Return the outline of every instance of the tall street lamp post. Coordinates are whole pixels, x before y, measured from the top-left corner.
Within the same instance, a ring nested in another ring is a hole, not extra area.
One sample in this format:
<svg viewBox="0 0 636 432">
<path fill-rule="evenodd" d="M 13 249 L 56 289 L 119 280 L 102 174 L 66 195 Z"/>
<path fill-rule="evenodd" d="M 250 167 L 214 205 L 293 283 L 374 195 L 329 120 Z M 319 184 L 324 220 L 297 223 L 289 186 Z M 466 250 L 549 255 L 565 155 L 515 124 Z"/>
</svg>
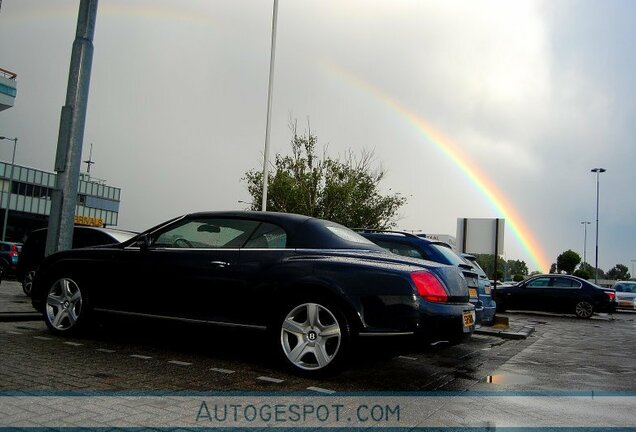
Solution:
<svg viewBox="0 0 636 432">
<path fill-rule="evenodd" d="M 586 264 L 586 247 L 587 229 L 587 225 L 591 224 L 591 222 L 587 221 L 582 221 L 580 222 L 584 227 L 584 237 L 583 264 Z"/>
<path fill-rule="evenodd" d="M 272 28 L 270 58 L 270 65 L 268 85 L 267 115 L 266 122 L 265 146 L 264 151 L 263 174 L 262 196 L 261 211 L 267 211 L 268 180 L 268 165 L 270 141 L 270 129 L 272 105 L 272 99 L 274 76 L 274 69 L 276 42 L 276 38 L 278 6 L 278 0 L 274 0 L 273 5 Z"/>
<path fill-rule="evenodd" d="M 595 168 L 590 171 L 596 173 L 596 235 L 595 258 L 595 284 L 598 284 L 598 243 L 599 229 L 598 231 L 599 223 L 599 179 L 600 173 L 606 172 L 606 169 L 602 168 Z"/>
<path fill-rule="evenodd" d="M 14 167 L 15 159 L 16 148 L 18 139 L 17 137 L 13 138 L 3 137 L 5 136 L 0 136 L 0 140 L 8 140 L 14 142 L 13 148 L 13 152 L 10 172 L 9 177 L 8 195 L 7 204 L 5 208 L 5 212 L 2 230 L 2 241 L 5 241 L 7 223 L 9 214 L 9 210 L 12 193 L 12 183 Z"/>
</svg>

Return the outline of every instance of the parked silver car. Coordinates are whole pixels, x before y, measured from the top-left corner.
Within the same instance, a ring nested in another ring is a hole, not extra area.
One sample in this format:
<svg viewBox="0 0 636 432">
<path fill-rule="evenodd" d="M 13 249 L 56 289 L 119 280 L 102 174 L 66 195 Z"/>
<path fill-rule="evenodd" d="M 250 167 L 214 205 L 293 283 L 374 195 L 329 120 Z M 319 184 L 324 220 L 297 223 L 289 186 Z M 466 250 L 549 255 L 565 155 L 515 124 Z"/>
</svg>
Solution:
<svg viewBox="0 0 636 432">
<path fill-rule="evenodd" d="M 618 281 L 614 283 L 612 288 L 616 290 L 616 294 L 617 308 L 619 309 L 636 310 L 636 281 Z"/>
</svg>

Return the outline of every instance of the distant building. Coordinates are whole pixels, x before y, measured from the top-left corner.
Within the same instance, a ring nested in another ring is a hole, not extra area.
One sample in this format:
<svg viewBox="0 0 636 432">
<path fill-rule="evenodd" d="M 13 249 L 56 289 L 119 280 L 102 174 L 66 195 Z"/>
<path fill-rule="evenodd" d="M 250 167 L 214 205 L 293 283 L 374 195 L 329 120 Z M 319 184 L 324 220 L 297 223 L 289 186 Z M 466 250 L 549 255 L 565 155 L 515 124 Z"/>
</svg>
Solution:
<svg viewBox="0 0 636 432">
<path fill-rule="evenodd" d="M 14 102 L 17 94 L 17 87 L 16 80 L 17 74 L 14 73 L 5 69 L 0 68 L 0 111 L 10 108 L 14 106 Z"/>
<path fill-rule="evenodd" d="M 443 234 L 425 234 L 425 238 L 437 241 L 440 241 L 445 243 L 449 245 L 453 251 L 458 252 L 456 239 L 454 236 Z"/>
<path fill-rule="evenodd" d="M 55 186 L 57 174 L 15 164 L 13 168 L 12 182 L 10 178 L 12 165 L 0 160 L 0 224 L 5 222 L 7 204 L 9 209 L 9 216 L 7 221 L 6 240 L 11 241 L 21 241 L 27 233 L 34 229 L 47 226 L 51 205 L 51 193 Z M 93 178 L 83 172 L 80 177 L 75 215 L 75 223 L 80 225 L 103 226 L 117 226 L 121 189 L 107 185 L 104 180 Z"/>
</svg>

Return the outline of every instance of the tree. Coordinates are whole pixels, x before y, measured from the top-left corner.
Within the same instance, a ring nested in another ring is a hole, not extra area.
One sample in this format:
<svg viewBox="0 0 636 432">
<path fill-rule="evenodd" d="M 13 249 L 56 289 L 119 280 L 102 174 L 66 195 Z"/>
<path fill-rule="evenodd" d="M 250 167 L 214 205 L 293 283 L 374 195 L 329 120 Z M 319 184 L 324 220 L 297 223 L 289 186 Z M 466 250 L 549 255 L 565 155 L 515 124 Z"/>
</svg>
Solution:
<svg viewBox="0 0 636 432">
<path fill-rule="evenodd" d="M 513 281 L 516 282 L 520 282 L 524 280 L 524 276 L 523 276 L 520 274 L 515 274 L 513 278 Z"/>
<path fill-rule="evenodd" d="M 583 263 L 579 266 L 579 270 L 586 271 L 590 276 L 586 279 L 590 279 L 594 277 L 596 273 L 596 268 L 592 266 L 588 263 Z M 601 269 L 599 267 L 598 272 L 598 276 L 600 279 L 604 279 L 606 277 L 605 272 Z"/>
<path fill-rule="evenodd" d="M 574 271 L 573 275 L 587 280 L 592 278 L 592 274 L 586 269 L 585 269 L 580 268 L 575 271 Z"/>
<path fill-rule="evenodd" d="M 475 254 L 478 263 L 490 279 L 494 279 L 494 254 Z M 498 276 L 498 280 L 504 278 L 504 271 L 506 264 L 503 258 L 498 257 L 497 264 Z"/>
<path fill-rule="evenodd" d="M 290 122 L 292 155 L 276 154 L 268 181 L 267 210 L 300 214 L 317 217 L 333 221 L 349 227 L 384 229 L 395 227 L 398 209 L 407 202 L 400 193 L 385 195 L 380 194 L 379 185 L 386 174 L 382 168 L 372 169 L 373 153 L 364 150 L 358 158 L 350 151 L 346 153 L 344 160 L 334 159 L 324 154 L 320 158 L 316 153 L 317 138 L 310 130 L 302 135 L 297 134 L 297 124 Z M 248 191 L 252 198 L 251 210 L 259 210 L 262 202 L 262 174 L 260 170 L 252 169 L 247 172 L 242 180 L 247 182 Z"/>
<path fill-rule="evenodd" d="M 557 271 L 559 272 L 564 271 L 568 274 L 572 274 L 574 271 L 577 265 L 581 262 L 581 258 L 579 254 L 571 250 L 567 250 L 557 257 Z"/>
<path fill-rule="evenodd" d="M 549 273 L 552 274 L 557 273 L 557 265 L 556 263 L 552 263 L 550 268 Z"/>
<path fill-rule="evenodd" d="M 506 279 L 509 277 L 516 281 L 520 277 L 523 281 L 524 276 L 528 275 L 528 269 L 527 265 L 525 261 L 517 260 L 508 260 L 506 265 L 507 270 Z"/>
<path fill-rule="evenodd" d="M 605 278 L 616 280 L 630 280 L 631 276 L 626 265 L 620 264 L 616 264 L 613 268 L 608 271 Z"/>
</svg>

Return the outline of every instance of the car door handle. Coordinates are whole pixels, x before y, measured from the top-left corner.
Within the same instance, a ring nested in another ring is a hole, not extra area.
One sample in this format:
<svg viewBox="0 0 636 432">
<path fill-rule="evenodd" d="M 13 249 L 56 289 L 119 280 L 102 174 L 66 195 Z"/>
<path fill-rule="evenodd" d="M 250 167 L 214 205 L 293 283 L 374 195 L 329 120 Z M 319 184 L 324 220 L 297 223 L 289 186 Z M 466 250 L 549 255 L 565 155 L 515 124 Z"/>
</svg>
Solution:
<svg viewBox="0 0 636 432">
<path fill-rule="evenodd" d="M 211 261 L 210 263 L 211 265 L 223 268 L 229 266 L 230 266 L 230 264 L 229 262 L 219 261 Z"/>
</svg>

